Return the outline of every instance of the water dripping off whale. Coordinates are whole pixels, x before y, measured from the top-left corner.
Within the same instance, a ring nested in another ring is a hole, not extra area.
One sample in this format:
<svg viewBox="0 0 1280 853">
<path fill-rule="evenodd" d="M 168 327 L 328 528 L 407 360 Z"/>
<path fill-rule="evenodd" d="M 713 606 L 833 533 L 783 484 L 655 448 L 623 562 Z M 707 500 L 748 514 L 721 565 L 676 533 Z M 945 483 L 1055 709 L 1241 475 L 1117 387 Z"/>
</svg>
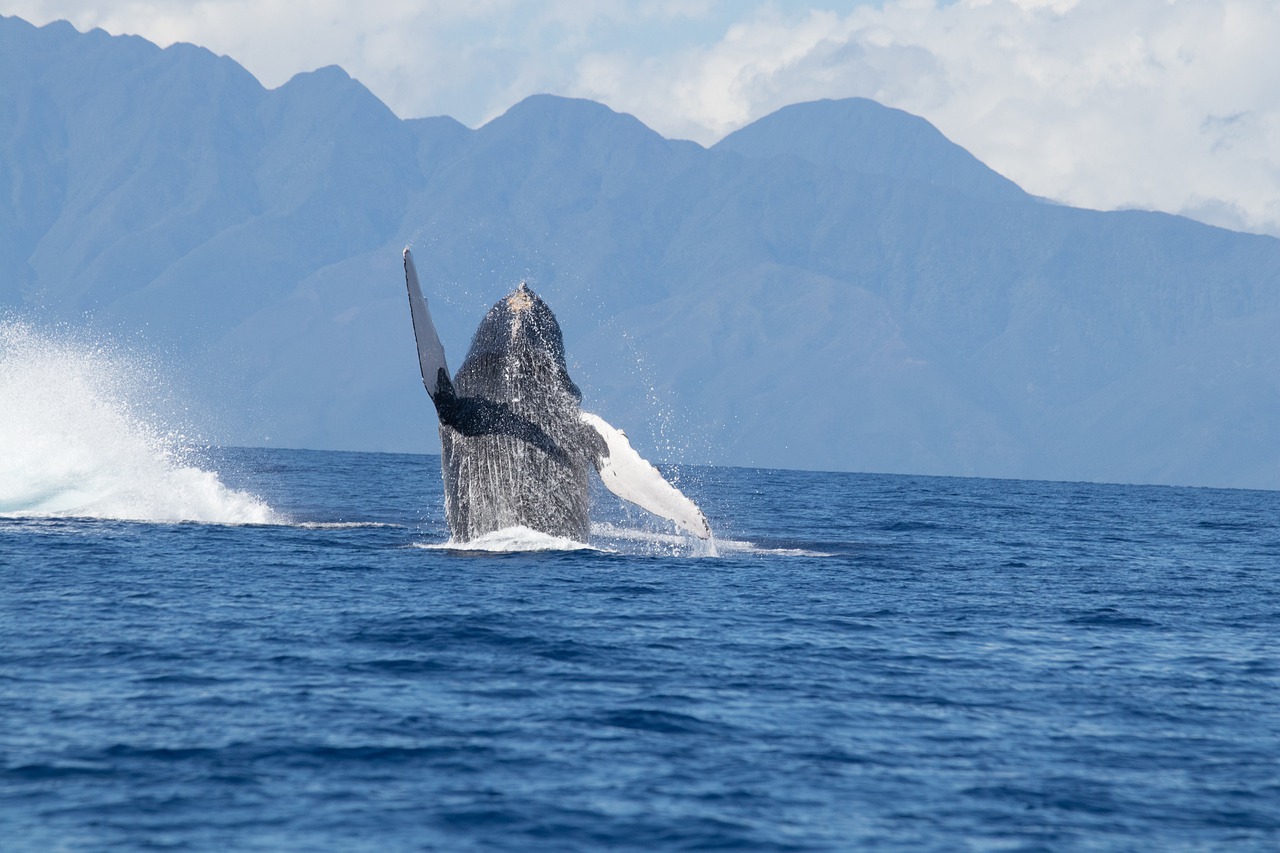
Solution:
<svg viewBox="0 0 1280 853">
<path fill-rule="evenodd" d="M 423 382 L 438 412 L 446 514 L 453 541 L 465 543 L 502 529 L 520 527 L 585 543 L 590 531 L 588 488 L 591 468 L 597 471 L 604 485 L 617 496 L 674 523 L 682 531 L 712 543 L 711 528 L 701 510 L 633 449 L 623 432 L 581 408 L 582 394 L 567 372 L 562 332 L 551 309 L 525 282 L 490 308 L 473 336 L 469 351 L 457 374 L 451 378 L 443 348 L 424 297 L 410 249 L 404 249 L 403 258 L 410 308 Z"/>
</svg>

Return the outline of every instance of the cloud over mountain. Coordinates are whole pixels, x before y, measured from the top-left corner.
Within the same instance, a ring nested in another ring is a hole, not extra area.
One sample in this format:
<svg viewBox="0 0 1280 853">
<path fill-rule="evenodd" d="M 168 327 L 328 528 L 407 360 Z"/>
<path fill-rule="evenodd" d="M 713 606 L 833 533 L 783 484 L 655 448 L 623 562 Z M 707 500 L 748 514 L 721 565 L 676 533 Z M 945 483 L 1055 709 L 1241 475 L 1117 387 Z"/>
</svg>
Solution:
<svg viewBox="0 0 1280 853">
<path fill-rule="evenodd" d="M 0 0 L 0 9 L 43 23 L 64 16 L 81 27 L 142 35 L 162 45 L 189 40 L 234 57 L 272 88 L 301 71 L 340 64 L 403 117 L 447 114 L 476 127 L 530 94 L 544 92 L 591 98 L 634 115 L 663 134 L 709 143 L 788 104 L 826 98 L 865 97 L 924 116 L 951 138 L 1033 194 L 1093 209 L 1142 208 L 1178 213 L 1227 227 L 1280 235 L 1280 174 L 1273 155 L 1280 145 L 1280 51 L 1280 7 L 1268 0 L 1127 0 L 836 0 L 826 3 L 620 0 L 533 4 L 502 0 L 363 4 L 340 0 L 320 4 L 289 0 L 142 0 L 105 4 L 83 0 Z"/>
<path fill-rule="evenodd" d="M 184 380 L 224 415 L 225 440 L 328 448 L 433 449 L 433 416 L 418 380 L 399 267 L 399 248 L 412 242 L 445 344 L 456 367 L 483 310 L 523 277 L 546 298 L 563 322 L 572 372 L 593 407 L 655 457 L 750 465 L 1280 487 L 1280 239 L 1233 233 L 1163 214 L 1079 210 L 1040 201 L 987 167 L 922 119 L 860 98 L 791 105 L 734 133 L 712 149 L 665 138 L 636 119 L 587 100 L 533 96 L 475 131 L 449 119 L 402 121 L 342 69 L 327 67 L 267 90 L 233 61 L 188 45 L 167 48 L 60 25 L 41 28 L 0 18 L 0 69 L 12 83 L 0 93 L 0 304 L 27 315 L 141 330 L 184 367 Z"/>
</svg>

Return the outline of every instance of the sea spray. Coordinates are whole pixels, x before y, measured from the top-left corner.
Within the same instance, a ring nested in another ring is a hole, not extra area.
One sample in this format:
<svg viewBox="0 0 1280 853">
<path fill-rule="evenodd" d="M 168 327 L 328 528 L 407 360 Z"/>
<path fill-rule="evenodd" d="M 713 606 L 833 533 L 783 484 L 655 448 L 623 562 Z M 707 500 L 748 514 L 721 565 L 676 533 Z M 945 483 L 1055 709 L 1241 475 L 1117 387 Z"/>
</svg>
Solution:
<svg viewBox="0 0 1280 853">
<path fill-rule="evenodd" d="M 216 474 L 193 465 L 194 443 L 179 430 L 170 429 L 152 409 L 164 386 L 143 359 L 116 346 L 79 339 L 67 333 L 52 334 L 21 321 L 0 319 L 0 516 L 75 516 L 164 522 L 273 523 L 281 519 L 255 496 L 226 487 Z"/>
</svg>

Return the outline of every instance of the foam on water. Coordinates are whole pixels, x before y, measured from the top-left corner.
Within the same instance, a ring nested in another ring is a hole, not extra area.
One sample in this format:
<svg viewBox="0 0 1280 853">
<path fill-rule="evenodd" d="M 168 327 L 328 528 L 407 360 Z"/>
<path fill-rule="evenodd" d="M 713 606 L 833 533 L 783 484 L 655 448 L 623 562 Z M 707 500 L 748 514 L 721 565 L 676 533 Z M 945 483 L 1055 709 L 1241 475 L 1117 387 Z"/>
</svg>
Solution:
<svg viewBox="0 0 1280 853">
<path fill-rule="evenodd" d="M 442 543 L 414 543 L 412 547 L 425 549 L 469 552 L 508 553 L 591 550 L 596 552 L 647 555 L 678 556 L 696 558 L 736 554 L 790 557 L 832 557 L 830 553 L 794 548 L 776 548 L 764 547 L 751 542 L 728 539 L 704 541 L 690 536 L 623 527 L 608 523 L 594 522 L 591 527 L 592 540 L 590 544 L 540 532 L 524 526 L 515 526 L 495 531 L 468 542 L 458 542 L 452 539 Z"/>
<path fill-rule="evenodd" d="M 180 432 L 168 429 L 150 409 L 162 387 L 143 359 L 102 343 L 87 343 L 67 335 L 51 335 L 23 322 L 0 319 L 0 489 L 0 517 L 78 517 L 165 522 L 189 521 L 238 524 L 276 524 L 283 520 L 258 497 L 225 486 L 217 474 L 192 464 L 193 442 Z"/>
<path fill-rule="evenodd" d="M 466 542 L 457 542 L 452 539 L 445 543 L 433 544 L 421 544 L 414 546 L 436 550 L 491 552 L 495 553 L 518 552 L 599 550 L 590 545 L 571 539 L 543 533 L 521 525 L 500 529 Z"/>
<path fill-rule="evenodd" d="M 537 531 L 525 526 L 514 526 L 489 533 L 468 542 L 458 542 L 452 539 L 443 543 L 416 543 L 413 547 L 435 550 L 498 553 L 510 553 L 556 551 L 591 551 L 611 553 L 699 557 L 718 556 L 717 542 L 705 542 L 692 537 L 675 534 L 662 534 L 642 530 L 621 528 L 610 524 L 592 523 L 592 543 L 586 543 Z"/>
<path fill-rule="evenodd" d="M 383 522 L 311 522 L 293 521 L 290 526 L 300 529 L 317 530 L 345 530 L 368 529 L 390 529 L 403 527 L 399 524 Z"/>
<path fill-rule="evenodd" d="M 703 540 L 679 533 L 668 533 L 616 525 L 608 522 L 593 522 L 591 526 L 592 540 L 601 543 L 607 543 L 608 549 L 629 553 L 640 553 L 654 555 L 700 557 L 718 557 L 721 540 Z"/>
<path fill-rule="evenodd" d="M 830 553 L 794 548 L 769 548 L 748 541 L 720 538 L 707 541 L 676 533 L 665 533 L 619 526 L 603 522 L 595 522 L 591 527 L 593 540 L 611 543 L 609 549 L 632 553 L 639 549 L 649 553 L 659 553 L 672 556 L 715 557 L 737 554 L 801 557 L 832 557 Z"/>
</svg>

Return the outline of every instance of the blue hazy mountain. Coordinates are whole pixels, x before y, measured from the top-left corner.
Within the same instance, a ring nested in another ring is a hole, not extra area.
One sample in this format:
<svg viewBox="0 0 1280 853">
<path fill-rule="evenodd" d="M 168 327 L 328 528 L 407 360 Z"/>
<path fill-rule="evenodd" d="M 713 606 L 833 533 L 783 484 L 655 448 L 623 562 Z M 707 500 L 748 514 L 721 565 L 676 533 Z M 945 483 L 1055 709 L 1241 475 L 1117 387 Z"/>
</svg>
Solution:
<svg viewBox="0 0 1280 853">
<path fill-rule="evenodd" d="M 161 49 L 141 39 L 0 19 L 0 305 L 26 316 L 144 336 L 165 357 L 226 442 L 343 449 L 435 450 L 435 420 L 418 378 L 400 268 L 400 248 L 412 243 L 453 368 L 486 308 L 524 278 L 556 309 L 586 406 L 623 427 L 652 458 L 738 465 L 1280 487 L 1280 239 L 1234 233 L 1156 212 L 1090 212 L 1040 201 L 989 169 L 922 119 L 860 98 L 792 105 L 741 129 L 710 149 L 660 136 L 635 119 L 588 101 L 537 95 L 475 131 L 447 118 L 401 120 L 339 68 L 319 69 L 269 91 L 233 61 L 188 44 Z"/>
<path fill-rule="evenodd" d="M 990 169 L 963 148 L 952 144 L 927 120 L 864 98 L 841 99 L 789 105 L 735 132 L 713 147 L 717 150 L 734 151 L 751 157 L 794 156 L 818 165 L 930 184 L 984 197 L 1010 199 L 1025 195 L 1019 187 Z"/>
</svg>

